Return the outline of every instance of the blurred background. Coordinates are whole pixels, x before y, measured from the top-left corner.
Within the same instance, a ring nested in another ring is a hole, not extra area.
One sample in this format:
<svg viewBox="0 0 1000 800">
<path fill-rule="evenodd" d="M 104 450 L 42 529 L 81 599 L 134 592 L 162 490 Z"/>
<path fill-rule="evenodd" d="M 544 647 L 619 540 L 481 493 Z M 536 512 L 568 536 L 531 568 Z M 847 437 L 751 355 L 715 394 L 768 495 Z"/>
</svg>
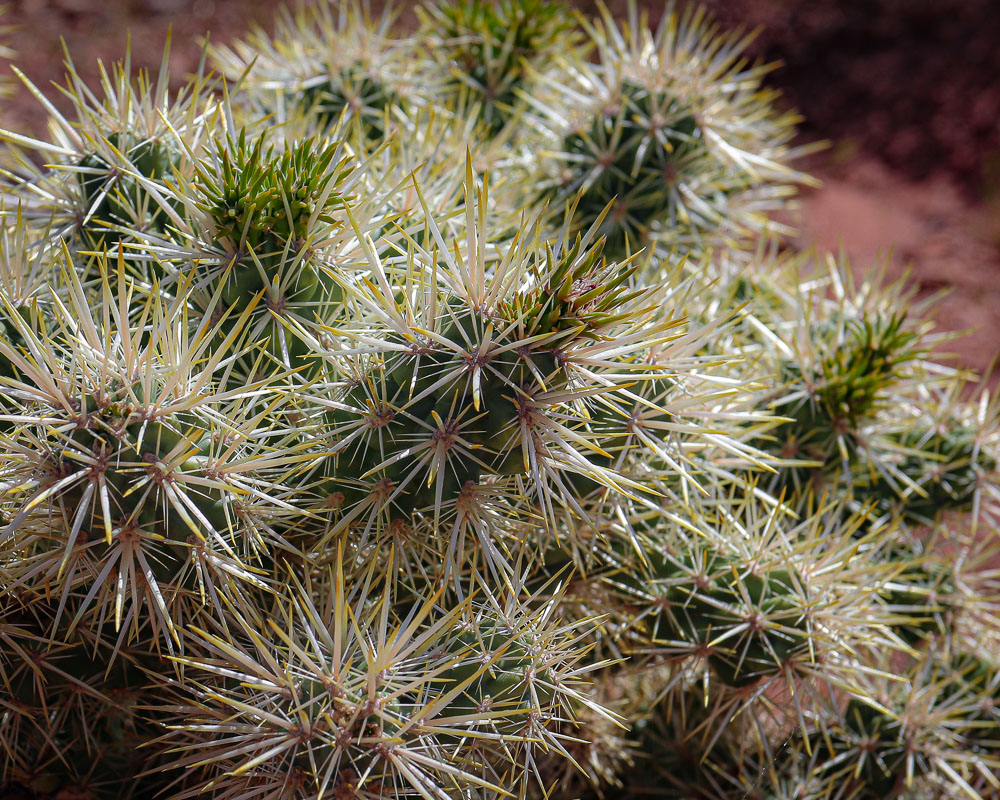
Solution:
<svg viewBox="0 0 1000 800">
<path fill-rule="evenodd" d="M 984 373 L 1000 352 L 1000 80 L 1000 0 L 706 0 L 723 26 L 760 29 L 750 52 L 756 58 L 779 63 L 769 84 L 782 91 L 782 103 L 802 113 L 801 141 L 829 141 L 829 146 L 802 165 L 822 179 L 822 187 L 803 194 L 798 221 L 798 244 L 845 252 L 859 275 L 886 260 L 891 278 L 908 272 L 924 294 L 948 290 L 935 312 L 941 328 L 972 333 L 947 345 L 959 364 Z M 51 82 L 61 82 L 64 71 L 61 38 L 81 75 L 96 84 L 98 59 L 112 61 L 124 53 L 129 30 L 135 66 L 158 68 L 168 29 L 173 28 L 172 71 L 177 80 L 197 68 L 204 36 L 222 42 L 240 36 L 254 23 L 268 28 L 277 5 L 271 0 L 14 0 L 3 22 L 17 27 L 6 39 L 18 53 L 14 61 L 38 87 L 54 98 Z M 0 126 L 23 133 L 41 133 L 45 124 L 45 110 L 20 83 L 11 97 L 1 100 Z M 639 1 L 655 22 L 666 2 Z M 578 0 L 573 4 L 583 12 L 594 11 L 595 2 Z M 613 12 L 625 14 L 626 0 L 608 2 Z M 396 2 L 405 21 L 411 14 L 410 2 Z M 7 59 L 0 59 L 0 71 L 8 72 Z"/>
</svg>

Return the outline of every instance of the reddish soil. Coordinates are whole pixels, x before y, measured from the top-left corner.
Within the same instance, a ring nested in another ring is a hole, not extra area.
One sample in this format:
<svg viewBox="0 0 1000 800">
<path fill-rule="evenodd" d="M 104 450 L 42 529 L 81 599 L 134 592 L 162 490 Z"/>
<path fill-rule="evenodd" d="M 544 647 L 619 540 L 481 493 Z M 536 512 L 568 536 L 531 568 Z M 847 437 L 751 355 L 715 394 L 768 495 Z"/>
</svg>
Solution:
<svg viewBox="0 0 1000 800">
<path fill-rule="evenodd" d="M 762 28 L 753 48 L 753 56 L 785 63 L 771 78 L 789 104 L 804 113 L 803 141 L 831 140 L 832 146 L 808 165 L 824 184 L 803 197 L 799 244 L 845 251 L 859 275 L 887 257 L 891 276 L 908 270 L 925 292 L 952 289 L 937 308 L 937 321 L 948 330 L 973 329 L 975 333 L 949 345 L 965 366 L 984 372 L 1000 351 L 1000 87 L 994 77 L 1000 73 L 1000 3 L 990 0 L 753 0 L 707 0 L 725 24 Z M 225 41 L 243 33 L 254 20 L 267 25 L 276 5 L 265 0 L 16 0 L 4 21 L 20 26 L 9 42 L 19 51 L 16 62 L 43 90 L 63 75 L 60 37 L 64 38 L 81 75 L 94 79 L 96 59 L 114 60 L 124 51 L 126 29 L 131 30 L 134 64 L 157 68 L 167 29 L 173 25 L 173 73 L 179 76 L 197 67 L 202 35 Z M 23 86 L 1 107 L 0 126 L 24 132 L 39 131 L 46 115 Z M 654 14 L 665 4 L 646 0 L 640 3 Z M 617 12 L 626 6 L 625 0 L 608 3 Z M 581 9 L 593 9 L 591 0 L 578 0 Z"/>
</svg>

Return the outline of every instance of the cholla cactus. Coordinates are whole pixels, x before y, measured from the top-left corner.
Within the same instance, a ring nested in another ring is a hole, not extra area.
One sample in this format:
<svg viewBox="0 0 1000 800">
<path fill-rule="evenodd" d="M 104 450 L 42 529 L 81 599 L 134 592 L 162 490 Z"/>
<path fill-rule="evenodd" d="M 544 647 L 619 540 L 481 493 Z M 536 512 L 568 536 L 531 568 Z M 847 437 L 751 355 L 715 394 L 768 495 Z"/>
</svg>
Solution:
<svg viewBox="0 0 1000 800">
<path fill-rule="evenodd" d="M 432 47 L 437 67 L 444 70 L 439 89 L 446 104 L 466 106 L 481 119 L 487 135 L 496 135 L 523 110 L 525 97 L 531 94 L 534 87 L 532 71 L 550 67 L 556 55 L 574 49 L 578 38 L 570 22 L 567 8 L 561 0 L 448 0 L 440 3 L 426 3 L 419 10 L 421 18 L 420 32 Z"/>
<path fill-rule="evenodd" d="M 276 455 L 267 451 L 271 419 L 259 400 L 269 381 L 225 393 L 217 390 L 219 365 L 237 335 L 233 332 L 212 357 L 207 355 L 210 331 L 189 331 L 176 303 L 164 309 L 156 293 L 139 302 L 119 269 L 116 299 L 105 275 L 99 316 L 93 319 L 82 285 L 71 272 L 63 272 L 70 303 L 66 306 L 54 295 L 52 328 L 39 321 L 35 329 L 9 304 L 4 322 L 19 333 L 19 348 L 0 341 L 0 348 L 18 376 L 7 380 L 5 394 L 18 411 L 3 417 L 13 428 L 4 434 L 3 478 L 10 516 L 0 536 L 9 590 L 35 589 L 41 582 L 61 599 L 54 624 L 71 614 L 71 629 L 84 621 L 96 634 L 111 626 L 129 641 L 150 632 L 169 649 L 180 642 L 186 621 L 197 616 L 207 594 L 221 607 L 218 594 L 243 584 L 264 587 L 254 567 L 262 548 L 257 517 L 269 520 L 274 514 L 263 510 L 267 477 L 295 461 L 296 444 Z M 134 305 L 140 315 L 133 321 L 122 310 Z"/>
<path fill-rule="evenodd" d="M 394 13 L 388 9 L 375 19 L 366 0 L 350 0 L 334 5 L 316 4 L 292 14 L 285 9 L 279 13 L 274 37 L 257 28 L 245 41 L 216 47 L 212 52 L 225 77 L 240 83 L 251 114 L 272 114 L 289 121 L 303 118 L 323 132 L 343 117 L 364 136 L 380 138 L 393 121 L 399 97 L 408 93 L 413 79 L 406 65 L 407 50 L 394 39 L 392 32 Z"/>
<path fill-rule="evenodd" d="M 69 60 L 66 93 L 73 105 L 73 122 L 54 111 L 50 125 L 51 141 L 34 139 L 10 132 L 0 134 L 10 145 L 7 157 L 15 163 L 6 208 L 22 202 L 25 216 L 49 227 L 54 241 L 64 242 L 79 260 L 92 249 L 110 248 L 178 221 L 161 186 L 178 172 L 190 169 L 190 149 L 198 147 L 217 103 L 208 97 L 209 86 L 203 76 L 198 76 L 177 93 L 170 92 L 167 49 L 155 81 L 144 72 L 134 79 L 128 58 L 102 74 L 103 99 L 86 86 Z M 21 76 L 33 93 L 41 97 L 39 90 Z"/>
<path fill-rule="evenodd" d="M 659 246 L 688 249 L 743 237 L 770 224 L 765 212 L 786 202 L 795 184 L 806 179 L 787 165 L 797 153 L 788 145 L 796 118 L 772 109 L 773 95 L 760 85 L 767 66 L 747 67 L 743 53 L 750 40 L 739 33 L 719 34 L 704 11 L 692 6 L 680 12 L 668 8 L 654 34 L 634 12 L 622 29 L 604 9 L 602 21 L 587 28 L 598 54 L 597 63 L 573 61 L 567 70 L 541 76 L 549 90 L 532 103 L 549 140 L 542 166 L 551 176 L 537 187 L 560 206 L 573 202 L 575 225 L 585 230 L 610 206 L 600 228 L 616 252 Z"/>
<path fill-rule="evenodd" d="M 362 591 L 346 596 L 344 565 L 340 556 L 333 572 L 322 577 L 324 605 L 313 604 L 311 586 L 298 584 L 288 607 L 250 609 L 225 636 L 195 630 L 211 660 L 184 660 L 196 672 L 206 672 L 216 680 L 206 684 L 191 680 L 177 690 L 194 697 L 173 710 L 180 715 L 171 739 L 181 757 L 177 765 L 199 768 L 210 780 L 196 782 L 187 797 L 212 789 L 221 797 L 239 797 L 245 792 L 272 792 L 293 788 L 307 796 L 348 791 L 396 796 L 442 796 L 471 789 L 501 793 L 531 780 L 532 751 L 554 745 L 545 723 L 549 718 L 572 719 L 584 676 L 594 667 L 575 665 L 581 656 L 576 629 L 587 627 L 587 620 L 563 625 L 553 615 L 553 603 L 528 612 L 513 594 L 505 602 L 494 596 L 488 605 L 460 604 L 445 614 L 435 610 L 433 597 L 412 607 L 394 605 L 392 579 L 354 586 Z M 227 735 L 212 745 L 204 735 L 219 732 Z M 237 683 L 231 666 L 234 656 L 242 677 Z M 368 593 L 380 593 L 376 603 Z"/>
<path fill-rule="evenodd" d="M 622 26 L 605 10 L 595 22 L 546 0 L 451 0 L 423 5 L 417 30 L 405 36 L 361 2 L 333 2 L 281 17 L 276 32 L 212 50 L 225 83 L 198 76 L 174 93 L 164 68 L 155 81 L 117 64 L 94 93 L 69 66 L 67 115 L 54 111 L 48 139 L 7 132 L 0 236 L 0 794 L 34 800 L 151 796 L 236 800 L 578 798 L 991 798 L 1000 791 L 996 645 L 1000 640 L 998 409 L 989 392 L 933 358 L 941 338 L 902 288 L 852 280 L 847 264 L 782 251 L 767 215 L 808 179 L 794 169 L 793 114 L 775 112 L 763 67 L 744 63 L 745 36 L 720 32 L 702 10 L 668 8 L 655 31 L 633 9 Z"/>
</svg>

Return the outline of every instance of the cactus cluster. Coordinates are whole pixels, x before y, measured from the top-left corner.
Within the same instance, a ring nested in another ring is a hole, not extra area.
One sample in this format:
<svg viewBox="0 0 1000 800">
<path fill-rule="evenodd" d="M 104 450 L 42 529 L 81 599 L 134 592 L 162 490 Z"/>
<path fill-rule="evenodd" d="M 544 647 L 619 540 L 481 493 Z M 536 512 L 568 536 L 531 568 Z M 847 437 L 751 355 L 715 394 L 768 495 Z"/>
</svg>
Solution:
<svg viewBox="0 0 1000 800">
<path fill-rule="evenodd" d="M 555 0 L 427 0 L 410 31 L 358 0 L 333 1 L 280 15 L 275 30 L 210 50 L 206 70 L 181 83 L 132 71 L 127 57 L 90 88 L 67 63 L 66 112 L 52 112 L 47 139 L 5 131 L 0 211 L 0 795 L 17 798 L 302 798 L 630 798 L 772 800 L 997 797 L 1000 790 L 999 414 L 988 390 L 938 357 L 942 340 L 907 290 L 875 277 L 858 283 L 845 262 L 791 250 L 771 217 L 810 179 L 796 169 L 795 115 L 778 110 L 744 34 L 722 32 L 703 10 L 669 7 L 655 27 L 637 13 L 588 19 Z"/>
</svg>

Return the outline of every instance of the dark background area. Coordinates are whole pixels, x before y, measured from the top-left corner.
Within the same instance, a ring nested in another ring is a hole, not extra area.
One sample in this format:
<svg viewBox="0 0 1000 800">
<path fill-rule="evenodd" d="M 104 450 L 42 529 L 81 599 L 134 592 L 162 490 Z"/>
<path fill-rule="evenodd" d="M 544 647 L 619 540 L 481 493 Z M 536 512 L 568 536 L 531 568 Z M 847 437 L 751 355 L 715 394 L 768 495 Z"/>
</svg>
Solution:
<svg viewBox="0 0 1000 800">
<path fill-rule="evenodd" d="M 804 165 L 823 180 L 823 186 L 802 196 L 798 244 L 845 251 L 859 275 L 886 258 L 890 277 L 909 271 L 925 293 L 950 289 L 935 311 L 942 328 L 976 331 L 948 346 L 962 364 L 984 372 L 1000 349 L 1000 0 L 706 0 L 724 26 L 760 29 L 750 51 L 753 57 L 781 63 L 769 83 L 783 92 L 781 102 L 803 114 L 802 141 L 828 140 L 831 145 Z M 221 43 L 242 35 L 254 21 L 268 27 L 277 5 L 266 0 L 17 0 L 2 20 L 18 28 L 7 40 L 17 52 L 15 63 L 51 97 L 51 82 L 62 80 L 62 37 L 81 75 L 96 84 L 96 59 L 115 60 L 125 52 L 126 31 L 130 30 L 134 65 L 158 68 L 167 30 L 173 26 L 172 69 L 178 80 L 197 66 L 204 34 Z M 39 133 L 45 126 L 44 110 L 23 86 L 3 102 L 0 125 L 20 132 Z M 642 0 L 639 4 L 654 20 L 667 4 Z M 579 0 L 574 5 L 587 13 L 596 7 L 591 0 Z M 614 13 L 625 13 L 625 0 L 608 2 Z M 410 3 L 395 4 L 408 16 Z"/>
<path fill-rule="evenodd" d="M 783 88 L 790 103 L 804 113 L 803 133 L 852 142 L 854 147 L 874 155 L 909 179 L 920 180 L 943 174 L 953 179 L 972 198 L 996 191 L 1000 167 L 1000 4 L 997 0 L 820 0 L 793 3 L 788 0 L 716 0 L 710 3 L 722 20 L 731 25 L 743 23 L 762 27 L 755 46 L 756 52 L 784 64 L 773 80 Z"/>
</svg>

